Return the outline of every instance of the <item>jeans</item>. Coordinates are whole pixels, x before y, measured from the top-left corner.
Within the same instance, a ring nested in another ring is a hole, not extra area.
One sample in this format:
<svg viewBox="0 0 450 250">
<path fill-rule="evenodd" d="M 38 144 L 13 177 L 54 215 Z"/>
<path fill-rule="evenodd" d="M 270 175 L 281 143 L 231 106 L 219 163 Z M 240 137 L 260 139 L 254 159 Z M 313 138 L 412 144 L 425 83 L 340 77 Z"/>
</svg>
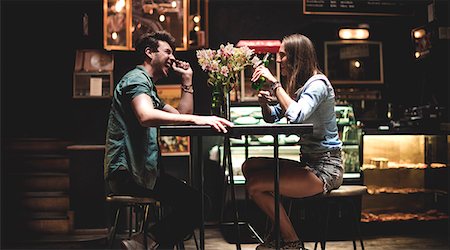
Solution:
<svg viewBox="0 0 450 250">
<path fill-rule="evenodd" d="M 331 190 L 339 188 L 343 182 L 343 175 L 344 171 L 342 163 L 341 154 L 341 149 L 320 153 L 316 153 L 306 154 L 301 156 L 301 162 L 302 166 L 311 171 L 323 181 L 324 185 L 324 189 L 323 193 L 331 192 Z"/>
<path fill-rule="evenodd" d="M 113 194 L 120 195 L 131 195 L 143 197 L 151 197 L 161 202 L 163 206 L 168 206 L 170 209 L 170 213 L 155 224 L 150 227 L 148 231 L 161 246 L 173 246 L 182 240 L 201 224 L 201 193 L 186 184 L 180 180 L 170 175 L 163 173 L 158 177 L 155 186 L 153 190 L 147 189 L 136 184 L 128 171 L 124 170 L 117 170 L 111 174 L 108 180 L 109 187 Z"/>
</svg>

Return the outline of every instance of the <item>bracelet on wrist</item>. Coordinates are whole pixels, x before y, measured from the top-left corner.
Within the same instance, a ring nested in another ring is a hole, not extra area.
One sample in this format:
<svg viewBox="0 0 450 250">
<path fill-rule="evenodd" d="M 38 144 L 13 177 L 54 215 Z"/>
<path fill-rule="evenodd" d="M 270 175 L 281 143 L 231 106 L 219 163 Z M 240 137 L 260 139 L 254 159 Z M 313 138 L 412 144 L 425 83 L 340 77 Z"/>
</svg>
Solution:
<svg viewBox="0 0 450 250">
<path fill-rule="evenodd" d="M 271 86 L 272 93 L 273 91 L 274 93 L 276 89 L 283 86 L 281 84 L 279 81 L 275 81 Z"/>
<path fill-rule="evenodd" d="M 181 85 L 181 90 L 184 92 L 193 94 L 194 93 L 193 86 L 191 85 Z"/>
</svg>

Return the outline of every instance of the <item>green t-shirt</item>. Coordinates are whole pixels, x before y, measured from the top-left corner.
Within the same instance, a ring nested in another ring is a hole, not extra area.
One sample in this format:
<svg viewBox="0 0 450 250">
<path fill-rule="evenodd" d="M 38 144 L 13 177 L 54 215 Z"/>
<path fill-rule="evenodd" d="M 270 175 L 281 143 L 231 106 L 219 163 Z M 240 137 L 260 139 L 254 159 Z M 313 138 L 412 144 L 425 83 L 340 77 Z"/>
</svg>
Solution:
<svg viewBox="0 0 450 250">
<path fill-rule="evenodd" d="M 165 104 L 158 96 L 156 89 L 151 78 L 142 66 L 137 66 L 136 68 L 128 72 L 120 81 L 115 88 L 110 111 L 106 136 L 104 167 L 105 180 L 111 173 L 119 168 L 124 168 L 132 173 L 133 178 L 137 184 L 149 189 L 153 189 L 157 177 L 159 173 L 158 162 L 160 155 L 158 141 L 158 131 L 156 127 L 142 127 L 139 122 L 132 108 L 131 103 L 132 99 L 141 94 L 146 94 L 150 96 L 156 109 L 162 109 Z"/>
</svg>

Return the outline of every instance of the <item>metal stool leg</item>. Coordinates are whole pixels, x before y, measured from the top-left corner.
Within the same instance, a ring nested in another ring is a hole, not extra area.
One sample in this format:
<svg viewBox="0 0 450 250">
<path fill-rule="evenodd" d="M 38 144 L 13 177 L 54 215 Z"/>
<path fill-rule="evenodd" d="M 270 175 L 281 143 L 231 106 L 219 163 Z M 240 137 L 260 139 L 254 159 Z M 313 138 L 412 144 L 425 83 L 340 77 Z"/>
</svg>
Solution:
<svg viewBox="0 0 450 250">
<path fill-rule="evenodd" d="M 356 236 L 353 240 L 353 245 L 355 250 L 356 250 L 356 238 L 358 238 L 360 242 L 361 246 L 361 249 L 364 250 L 364 245 L 361 234 L 360 223 L 360 219 L 358 215 L 357 214 L 357 210 L 353 200 L 350 200 L 351 209 L 352 213 L 352 217 L 354 225 L 354 230 L 356 234 Z"/>
<path fill-rule="evenodd" d="M 116 231 L 120 214 L 120 207 L 118 207 L 116 211 L 115 220 L 114 218 L 114 223 L 110 231 L 109 244 L 110 248 L 112 248 L 113 247 L 114 239 L 115 241 Z"/>
<path fill-rule="evenodd" d="M 129 218 L 128 225 L 128 239 L 131 239 L 132 231 L 133 230 L 132 219 L 133 206 L 129 206 L 127 207 L 129 210 L 129 215 L 128 220 Z"/>
<path fill-rule="evenodd" d="M 320 240 L 321 250 L 325 250 L 326 246 L 327 235 L 329 219 L 330 207 L 330 201 L 324 200 L 326 210 L 325 221 L 324 229 L 321 241 Z M 315 244 L 314 248 L 315 250 L 317 249 L 318 241 L 316 241 Z"/>
</svg>

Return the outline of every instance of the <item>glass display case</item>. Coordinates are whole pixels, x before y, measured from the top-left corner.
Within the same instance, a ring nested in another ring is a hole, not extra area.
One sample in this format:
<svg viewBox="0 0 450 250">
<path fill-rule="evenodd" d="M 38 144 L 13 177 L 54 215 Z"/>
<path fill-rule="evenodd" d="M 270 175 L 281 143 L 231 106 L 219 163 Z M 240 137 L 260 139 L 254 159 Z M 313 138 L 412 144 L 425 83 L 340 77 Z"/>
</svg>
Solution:
<svg viewBox="0 0 450 250">
<path fill-rule="evenodd" d="M 349 106 L 337 106 L 335 108 L 340 138 L 343 142 L 343 150 L 342 157 L 344 164 L 345 171 L 344 176 L 344 183 L 361 183 L 360 166 L 360 160 L 362 156 L 361 143 L 362 133 L 354 116 L 353 109 Z M 259 136 L 256 135 L 247 137 L 247 148 L 246 145 L 246 137 L 230 139 L 231 145 L 232 163 L 235 183 L 240 184 L 246 183 L 241 170 L 242 163 L 245 162 L 246 148 L 248 157 L 255 157 L 260 156 L 273 157 L 274 148 L 273 147 L 273 137 L 269 135 Z M 262 115 L 260 106 L 232 106 L 230 111 L 231 121 L 236 124 L 240 125 L 261 124 L 265 124 Z M 299 160 L 300 146 L 298 143 L 300 137 L 296 135 L 279 135 L 279 157 L 295 160 Z M 220 159 L 222 159 L 222 147 L 218 147 Z M 287 123 L 286 118 L 282 118 L 278 123 Z"/>
<path fill-rule="evenodd" d="M 415 132 L 366 130 L 363 137 L 363 160 L 362 171 L 364 178 L 364 183 L 368 188 L 368 195 L 363 196 L 362 205 L 363 213 L 362 222 L 407 221 L 430 221 L 444 219 L 448 219 L 448 152 L 449 136 L 436 130 L 432 133 Z"/>
<path fill-rule="evenodd" d="M 361 145 L 362 141 L 362 130 L 358 121 L 356 120 L 354 111 L 351 105 L 336 105 L 335 108 L 336 117 L 339 133 L 339 137 L 343 143 L 342 150 L 342 157 L 344 168 L 344 183 L 346 184 L 355 183 L 353 184 L 361 183 L 360 166 L 361 165 L 362 151 Z"/>
</svg>

